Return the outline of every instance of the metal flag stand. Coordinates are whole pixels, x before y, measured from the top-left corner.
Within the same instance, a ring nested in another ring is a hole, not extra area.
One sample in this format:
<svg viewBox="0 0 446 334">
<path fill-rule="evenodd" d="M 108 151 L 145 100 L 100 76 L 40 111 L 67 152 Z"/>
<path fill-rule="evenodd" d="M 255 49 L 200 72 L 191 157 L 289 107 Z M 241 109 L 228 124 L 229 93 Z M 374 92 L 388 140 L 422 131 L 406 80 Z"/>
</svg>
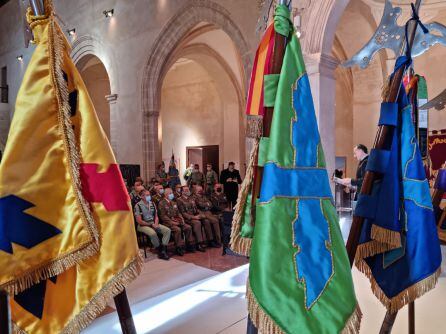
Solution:
<svg viewBox="0 0 446 334">
<path fill-rule="evenodd" d="M 354 216 L 352 225 L 346 246 L 351 266 L 353 266 L 354 261 L 359 242 L 360 235 L 364 221 L 364 217 Z M 406 69 L 403 65 L 395 73 L 390 84 L 390 89 L 388 95 L 384 98 L 385 102 L 396 102 L 398 97 L 404 73 Z M 385 125 L 379 126 L 373 149 L 388 149 L 394 129 Z M 362 187 L 360 193 L 364 195 L 370 195 L 372 192 L 373 185 L 379 176 L 375 173 L 367 171 L 365 175 Z M 409 45 L 403 44 L 400 51 L 400 55 L 404 55 L 407 48 L 411 48 L 414 42 L 418 21 L 410 21 L 407 33 Z M 384 334 L 390 334 L 398 312 L 392 313 L 388 310 L 379 333 Z M 415 307 L 414 302 L 409 304 L 409 334 L 415 334 Z M 419 9 L 421 5 L 421 0 L 417 0 L 415 6 L 415 12 L 418 16 Z"/>
</svg>

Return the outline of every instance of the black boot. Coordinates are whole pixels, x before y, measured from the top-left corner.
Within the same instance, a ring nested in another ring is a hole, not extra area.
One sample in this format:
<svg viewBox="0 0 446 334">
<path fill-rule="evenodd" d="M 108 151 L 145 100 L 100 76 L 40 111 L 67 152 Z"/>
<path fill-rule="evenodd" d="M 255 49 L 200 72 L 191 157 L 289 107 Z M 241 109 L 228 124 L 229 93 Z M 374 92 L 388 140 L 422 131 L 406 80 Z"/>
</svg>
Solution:
<svg viewBox="0 0 446 334">
<path fill-rule="evenodd" d="M 169 260 L 169 257 L 167 253 L 167 247 L 162 245 L 160 247 L 159 245 L 158 252 L 158 257 L 161 259 L 165 260 Z"/>
<path fill-rule="evenodd" d="M 188 253 L 195 253 L 195 249 L 193 245 L 187 245 L 186 250 Z"/>
<path fill-rule="evenodd" d="M 183 248 L 181 247 L 177 247 L 176 250 L 176 254 L 180 256 L 184 256 L 184 252 L 185 253 Z"/>
<path fill-rule="evenodd" d="M 205 252 L 205 247 L 201 244 L 197 244 L 197 250 L 200 252 Z"/>
</svg>

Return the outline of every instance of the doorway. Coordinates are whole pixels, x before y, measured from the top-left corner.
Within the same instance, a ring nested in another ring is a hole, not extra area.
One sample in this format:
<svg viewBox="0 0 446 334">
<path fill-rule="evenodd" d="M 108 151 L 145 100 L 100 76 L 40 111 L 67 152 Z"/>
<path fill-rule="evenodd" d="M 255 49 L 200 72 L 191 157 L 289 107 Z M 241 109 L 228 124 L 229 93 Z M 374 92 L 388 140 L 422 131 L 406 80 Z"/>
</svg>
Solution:
<svg viewBox="0 0 446 334">
<path fill-rule="evenodd" d="M 205 146 L 194 146 L 186 147 L 187 167 L 191 164 L 198 164 L 200 167 L 200 169 L 204 174 L 206 170 L 206 166 L 208 163 L 212 164 L 214 170 L 219 176 L 219 145 L 209 145 Z"/>
</svg>

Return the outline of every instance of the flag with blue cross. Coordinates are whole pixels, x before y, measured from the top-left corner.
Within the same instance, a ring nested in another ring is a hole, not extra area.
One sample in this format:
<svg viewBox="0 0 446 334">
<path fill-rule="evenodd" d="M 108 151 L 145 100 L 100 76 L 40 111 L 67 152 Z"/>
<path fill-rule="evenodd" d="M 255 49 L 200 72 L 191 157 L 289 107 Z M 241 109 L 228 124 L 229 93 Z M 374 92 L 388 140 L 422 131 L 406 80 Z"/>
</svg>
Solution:
<svg viewBox="0 0 446 334">
<path fill-rule="evenodd" d="M 251 319 L 260 332 L 269 333 L 358 333 L 361 314 L 355 295 L 349 262 L 340 229 L 331 191 L 308 78 L 299 43 L 289 20 L 289 9 L 278 5 L 275 16 L 276 31 L 289 38 L 280 75 L 265 75 L 265 106 L 274 106 L 270 136 L 260 138 L 258 158 L 258 165 L 263 167 L 263 177 L 257 202 L 254 229 L 250 252 L 250 266 L 247 292 L 248 306 Z"/>
<path fill-rule="evenodd" d="M 435 287 L 438 278 L 440 274 L 441 252 L 435 221 L 435 216 L 429 186 L 417 141 L 412 116 L 412 109 L 403 86 L 399 91 L 398 101 L 394 103 L 382 103 L 379 124 L 390 127 L 392 134 L 388 149 L 373 149 L 370 153 L 366 170 L 377 174 L 381 177 L 373 184 L 373 189 L 370 195 L 360 194 L 354 215 L 365 218 L 354 263 L 371 281 L 373 292 L 389 311 L 393 313 Z M 397 59 L 396 70 L 408 62 L 405 56 Z"/>
</svg>

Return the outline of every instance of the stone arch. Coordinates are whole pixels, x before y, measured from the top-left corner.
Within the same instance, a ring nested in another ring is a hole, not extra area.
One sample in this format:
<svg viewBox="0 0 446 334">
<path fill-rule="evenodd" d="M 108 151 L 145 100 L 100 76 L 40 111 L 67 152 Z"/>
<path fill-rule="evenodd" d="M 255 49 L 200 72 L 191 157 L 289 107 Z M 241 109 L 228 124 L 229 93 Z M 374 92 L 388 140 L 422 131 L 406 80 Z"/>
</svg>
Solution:
<svg viewBox="0 0 446 334">
<path fill-rule="evenodd" d="M 155 41 L 147 62 L 144 69 L 142 81 L 141 103 L 143 120 L 143 172 L 145 177 L 148 178 L 150 174 L 154 172 L 156 161 L 159 157 L 158 126 L 158 119 L 160 107 L 160 92 L 163 75 L 167 61 L 186 35 L 190 31 L 198 24 L 202 22 L 211 23 L 225 32 L 233 41 L 239 53 L 244 71 L 244 85 L 249 77 L 249 73 L 251 66 L 250 51 L 247 43 L 237 25 L 233 22 L 229 11 L 214 2 L 201 0 L 192 0 L 177 12 L 164 27 Z"/>
</svg>

